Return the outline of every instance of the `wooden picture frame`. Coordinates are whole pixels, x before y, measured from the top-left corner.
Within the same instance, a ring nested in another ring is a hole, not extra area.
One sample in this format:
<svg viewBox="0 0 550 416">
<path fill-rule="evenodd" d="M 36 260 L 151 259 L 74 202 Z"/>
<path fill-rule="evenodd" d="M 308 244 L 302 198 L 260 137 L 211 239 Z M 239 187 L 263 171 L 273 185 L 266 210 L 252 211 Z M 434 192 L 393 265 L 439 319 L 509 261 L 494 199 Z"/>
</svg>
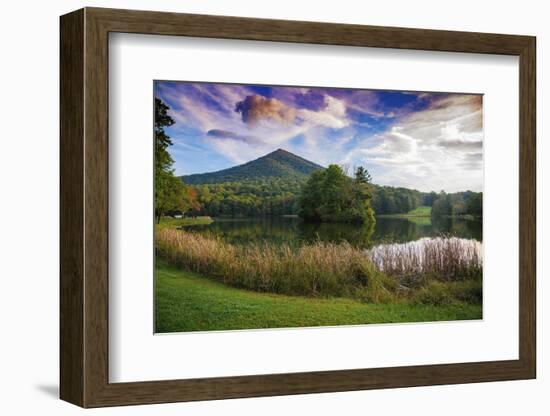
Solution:
<svg viewBox="0 0 550 416">
<path fill-rule="evenodd" d="M 536 42 L 534 37 L 524 36 L 320 23 L 93 8 L 86 8 L 62 16 L 60 21 L 61 107 L 61 155 L 60 337 L 60 395 L 62 399 L 83 407 L 93 407 L 313 393 L 536 378 L 536 274 L 536 152 L 535 148 L 536 112 L 535 65 Z M 519 360 L 514 360 L 297 373 L 122 383 L 108 383 L 108 222 L 108 36 L 110 32 L 320 44 L 510 55 L 518 56 L 520 69 L 519 114 L 520 125 L 519 246 Z"/>
</svg>

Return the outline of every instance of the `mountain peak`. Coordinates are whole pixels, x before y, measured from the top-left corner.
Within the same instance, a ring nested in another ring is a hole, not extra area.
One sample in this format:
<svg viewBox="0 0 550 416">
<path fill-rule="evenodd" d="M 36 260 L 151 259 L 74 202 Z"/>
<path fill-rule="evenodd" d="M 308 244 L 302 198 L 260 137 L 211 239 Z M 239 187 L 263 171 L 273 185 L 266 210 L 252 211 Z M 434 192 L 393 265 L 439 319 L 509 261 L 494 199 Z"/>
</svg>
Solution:
<svg viewBox="0 0 550 416">
<path fill-rule="evenodd" d="M 292 154 L 292 153 L 284 149 L 280 148 L 279 148 L 269 154 Z"/>
<path fill-rule="evenodd" d="M 215 172 L 183 176 L 182 179 L 189 184 L 200 184 L 248 181 L 258 179 L 295 178 L 305 178 L 314 171 L 319 169 L 323 169 L 323 167 L 279 147 L 278 149 L 259 158 L 231 168 Z"/>
<path fill-rule="evenodd" d="M 298 157 L 298 156 L 284 149 L 280 148 L 277 149 L 261 157 L 262 158 L 264 158 L 274 156 L 288 156 L 292 157 L 293 156 Z"/>
</svg>

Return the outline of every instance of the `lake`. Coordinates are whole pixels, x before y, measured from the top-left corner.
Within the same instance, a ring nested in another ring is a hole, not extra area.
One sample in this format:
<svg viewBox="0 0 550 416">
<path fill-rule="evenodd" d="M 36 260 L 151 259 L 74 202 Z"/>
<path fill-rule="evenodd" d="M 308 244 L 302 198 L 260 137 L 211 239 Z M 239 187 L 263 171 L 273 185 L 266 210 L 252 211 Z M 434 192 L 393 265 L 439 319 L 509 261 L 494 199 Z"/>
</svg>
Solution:
<svg viewBox="0 0 550 416">
<path fill-rule="evenodd" d="M 378 217 L 374 227 L 355 224 L 333 223 L 305 223 L 301 219 L 292 217 L 264 217 L 260 218 L 215 218 L 213 224 L 207 225 L 185 227 L 186 231 L 196 232 L 210 236 L 218 236 L 229 242 L 236 244 L 247 244 L 257 242 L 267 241 L 271 243 L 297 245 L 316 241 L 335 242 L 347 241 L 355 246 L 368 248 L 378 244 L 393 243 L 404 243 L 418 240 L 425 237 L 450 236 L 467 239 L 482 241 L 482 222 L 478 220 L 471 220 L 455 218 L 439 218 L 433 220 L 429 217 L 412 217 L 406 218 L 384 217 Z"/>
</svg>

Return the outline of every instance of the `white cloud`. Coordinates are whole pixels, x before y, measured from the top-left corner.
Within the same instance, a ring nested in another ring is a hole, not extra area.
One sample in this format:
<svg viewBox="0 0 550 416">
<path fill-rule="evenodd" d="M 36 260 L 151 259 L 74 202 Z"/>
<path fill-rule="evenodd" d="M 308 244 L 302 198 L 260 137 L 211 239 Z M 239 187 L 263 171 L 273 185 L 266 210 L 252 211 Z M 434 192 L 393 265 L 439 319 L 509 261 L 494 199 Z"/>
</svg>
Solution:
<svg viewBox="0 0 550 416">
<path fill-rule="evenodd" d="M 351 122 L 347 119 L 346 112 L 346 107 L 343 101 L 327 95 L 325 98 L 325 103 L 326 107 L 321 111 L 317 111 L 317 112 L 305 109 L 297 110 L 297 117 L 307 123 L 312 127 L 316 127 L 320 126 L 329 128 L 340 129 L 348 126 Z"/>
<path fill-rule="evenodd" d="M 482 142 L 483 138 L 481 100 L 481 96 L 451 95 L 443 99 L 434 101 L 426 110 L 416 112 L 399 119 L 391 129 L 384 134 L 367 138 L 363 142 L 363 146 L 353 151 L 347 156 L 347 160 L 363 163 L 372 170 L 375 182 L 389 185 L 411 187 L 426 191 L 443 189 L 447 191 L 469 190 L 482 190 Z"/>
<path fill-rule="evenodd" d="M 211 144 L 218 152 L 222 153 L 236 163 L 240 163 L 263 155 L 279 147 L 284 147 L 301 155 L 322 164 L 334 156 L 334 140 L 327 137 L 325 128 L 343 130 L 351 124 L 346 115 L 346 107 L 343 101 L 333 97 L 325 96 L 325 107 L 319 111 L 293 108 L 276 99 L 248 99 L 239 109 L 242 118 L 240 123 L 229 122 L 231 134 L 224 140 L 212 140 Z M 303 149 L 294 149 L 290 141 L 300 135 L 304 136 L 305 145 Z M 210 125 L 209 119 L 200 114 L 204 126 Z M 346 132 L 345 136 L 347 141 L 351 138 L 350 133 Z M 238 139 L 242 137 L 248 137 L 247 141 Z M 223 120 L 218 120 L 219 125 L 223 124 Z M 195 108 L 201 114 L 202 110 Z M 219 127 L 213 130 L 222 130 Z"/>
</svg>

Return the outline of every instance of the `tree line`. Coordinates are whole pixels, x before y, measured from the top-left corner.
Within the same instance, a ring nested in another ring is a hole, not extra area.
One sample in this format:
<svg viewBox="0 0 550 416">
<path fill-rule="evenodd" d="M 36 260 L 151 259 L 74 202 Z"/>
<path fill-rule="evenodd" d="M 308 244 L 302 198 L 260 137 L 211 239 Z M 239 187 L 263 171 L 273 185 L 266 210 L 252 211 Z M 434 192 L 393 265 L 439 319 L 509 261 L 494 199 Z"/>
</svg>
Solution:
<svg viewBox="0 0 550 416">
<path fill-rule="evenodd" d="M 190 209 L 190 215 L 231 216 L 261 216 L 298 215 L 300 208 L 300 197 L 302 190 L 306 185 L 308 179 L 298 178 L 282 178 L 265 179 L 198 185 L 194 186 L 198 194 L 199 209 Z M 482 194 L 470 191 L 453 193 L 439 193 L 433 192 L 427 193 L 405 188 L 375 185 L 370 183 L 371 196 L 370 204 L 376 215 L 404 214 L 420 206 L 430 206 L 434 216 L 456 216 L 464 215 L 481 216 L 481 208 Z"/>
<path fill-rule="evenodd" d="M 302 189 L 307 185 L 307 179 L 301 178 L 280 178 L 270 179 L 266 178 L 234 182 L 212 184 L 196 185 L 198 207 L 189 209 L 189 215 L 230 216 L 242 217 L 259 216 L 298 215 L 300 210 L 300 200 Z M 482 209 L 482 193 L 468 191 L 455 193 L 435 192 L 426 193 L 406 188 L 374 185 L 369 183 L 371 195 L 370 205 L 377 215 L 404 214 L 420 206 L 432 206 L 432 216 L 452 216 L 471 215 L 480 218 Z"/>
<path fill-rule="evenodd" d="M 431 215 L 435 217 L 448 216 L 465 216 L 482 217 L 482 194 L 470 191 L 453 193 L 446 193 L 442 191 L 434 196 L 433 195 Z"/>
<path fill-rule="evenodd" d="M 372 206 L 376 214 L 381 214 L 385 215 L 392 214 L 404 214 L 424 204 L 423 194 L 419 191 L 400 187 L 380 186 L 373 186 L 373 191 Z"/>
<path fill-rule="evenodd" d="M 262 178 L 258 179 L 239 182 L 230 182 L 213 184 L 195 185 L 197 191 L 200 208 L 189 211 L 191 215 L 228 216 L 245 217 L 258 216 L 292 215 L 297 213 L 298 207 L 298 197 L 305 180 L 297 178 Z"/>
</svg>

